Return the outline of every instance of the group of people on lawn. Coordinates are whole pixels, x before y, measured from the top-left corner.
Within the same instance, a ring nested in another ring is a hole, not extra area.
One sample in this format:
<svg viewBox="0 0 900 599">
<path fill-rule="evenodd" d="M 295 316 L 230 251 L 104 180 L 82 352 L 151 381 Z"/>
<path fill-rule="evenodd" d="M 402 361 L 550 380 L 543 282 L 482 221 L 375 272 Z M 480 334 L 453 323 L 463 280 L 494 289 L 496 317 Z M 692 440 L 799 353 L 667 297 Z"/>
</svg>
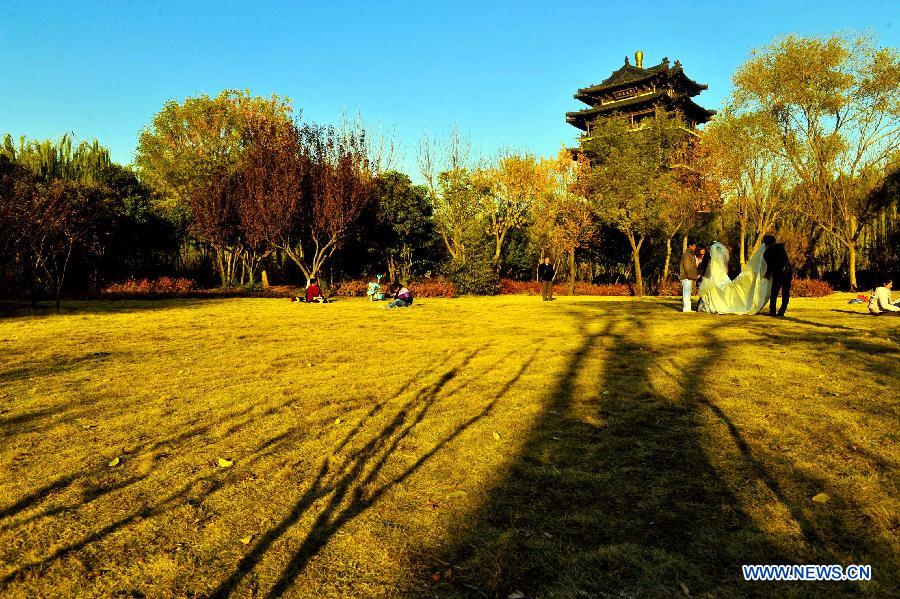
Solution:
<svg viewBox="0 0 900 599">
<path fill-rule="evenodd" d="M 790 261 L 783 244 L 777 242 L 774 236 L 768 235 L 763 238 L 765 267 L 764 277 L 770 280 L 769 313 L 773 316 L 784 316 L 788 306 L 793 275 Z M 695 283 L 699 283 L 707 269 L 709 257 L 705 247 L 692 242 L 682 256 L 679 267 L 682 290 L 683 312 L 691 312 L 691 297 Z M 891 299 L 892 279 L 887 277 L 873 291 L 868 301 L 869 313 L 876 315 L 891 313 L 900 315 L 900 301 L 892 303 Z M 537 273 L 541 288 L 543 301 L 552 301 L 555 270 L 549 257 L 544 257 L 538 267 Z M 391 300 L 386 308 L 403 308 L 413 306 L 413 293 L 405 284 L 395 283 L 391 287 Z M 313 277 L 309 281 L 303 297 L 293 297 L 292 301 L 310 303 L 325 303 L 329 301 L 323 294 L 317 278 Z M 386 299 L 380 284 L 382 276 L 377 274 L 376 279 L 368 284 L 366 293 L 370 302 Z M 780 308 L 776 313 L 777 295 L 783 296 Z"/>
<path fill-rule="evenodd" d="M 320 286 L 316 277 L 310 278 L 306 287 L 304 296 L 296 296 L 291 298 L 293 302 L 314 303 L 329 303 L 329 301 L 323 294 Z M 413 306 L 413 295 L 410 289 L 405 285 L 396 283 L 392 285 L 393 297 L 392 301 L 387 305 L 387 308 L 401 308 Z M 367 287 L 367 297 L 372 301 L 376 301 L 384 299 L 384 295 L 381 291 L 380 281 L 382 275 L 378 275 L 377 280 L 369 283 Z"/>
</svg>

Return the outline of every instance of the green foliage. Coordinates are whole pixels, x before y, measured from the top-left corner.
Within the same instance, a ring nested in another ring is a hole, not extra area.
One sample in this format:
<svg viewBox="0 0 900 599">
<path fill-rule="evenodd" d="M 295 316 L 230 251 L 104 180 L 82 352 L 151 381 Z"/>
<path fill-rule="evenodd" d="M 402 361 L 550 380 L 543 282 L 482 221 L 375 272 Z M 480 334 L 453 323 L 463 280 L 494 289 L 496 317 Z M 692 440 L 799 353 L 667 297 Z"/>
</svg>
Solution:
<svg viewBox="0 0 900 599">
<path fill-rule="evenodd" d="M 679 141 L 684 138 L 683 124 L 680 119 L 660 111 L 652 118 L 645 119 L 636 129 L 623 119 L 616 117 L 598 119 L 592 128 L 592 136 L 584 145 L 592 161 L 592 197 L 598 215 L 624 232 L 636 236 L 649 234 L 653 229 L 661 208 L 660 197 L 668 182 L 672 156 Z"/>
<path fill-rule="evenodd" d="M 203 193 L 215 178 L 226 176 L 236 167 L 243 154 L 243 135 L 252 117 L 262 114 L 289 119 L 291 114 L 290 100 L 276 95 L 269 98 L 251 96 L 249 91 L 225 90 L 215 97 L 204 95 L 187 98 L 181 103 L 170 100 L 154 118 L 150 126 L 141 132 L 136 153 L 136 163 L 143 180 L 162 195 L 189 202 L 193 194 Z"/>
<path fill-rule="evenodd" d="M 452 257 L 447 267 L 447 273 L 453 282 L 458 292 L 463 295 L 495 295 L 499 293 L 499 278 L 493 260 L 493 254 L 490 249 L 490 241 L 482 236 L 476 237 L 470 237 L 466 244 L 466 254 L 465 261 Z"/>
<path fill-rule="evenodd" d="M 27 141 L 25 137 L 21 135 L 17 148 L 10 133 L 4 136 L 0 153 L 31 171 L 39 180 L 48 181 L 60 179 L 87 184 L 97 184 L 103 181 L 111 162 L 108 149 L 95 140 L 90 144 L 83 141 L 76 144 L 74 137 L 67 133 L 58 140 Z"/>
<path fill-rule="evenodd" d="M 437 242 L 433 218 L 433 210 L 425 187 L 413 185 L 407 175 L 394 171 L 390 171 L 379 176 L 375 181 L 374 224 L 368 233 L 370 248 L 383 255 L 391 275 L 391 279 L 404 280 L 423 275 L 432 268 Z"/>
</svg>

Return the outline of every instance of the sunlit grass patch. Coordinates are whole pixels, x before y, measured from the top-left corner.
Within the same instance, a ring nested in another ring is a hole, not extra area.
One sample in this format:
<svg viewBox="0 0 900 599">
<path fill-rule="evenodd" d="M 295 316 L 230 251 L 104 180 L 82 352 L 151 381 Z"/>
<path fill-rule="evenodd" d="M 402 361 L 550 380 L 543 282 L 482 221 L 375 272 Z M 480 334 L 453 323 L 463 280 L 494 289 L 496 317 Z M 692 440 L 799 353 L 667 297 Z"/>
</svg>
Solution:
<svg viewBox="0 0 900 599">
<path fill-rule="evenodd" d="M 898 585 L 898 320 L 849 311 L 845 297 L 792 301 L 788 319 L 682 315 L 673 300 L 563 297 L 549 304 L 530 297 L 426 299 L 407 310 L 386 310 L 360 299 L 312 307 L 269 298 L 72 304 L 60 317 L 16 316 L 0 321 L 0 591 L 12 595 L 289 595 L 323 597 L 398 595 L 509 596 L 683 595 L 746 596 L 772 590 L 740 580 L 741 563 L 872 563 L 874 582 L 780 585 L 793 595 L 884 594 Z M 826 504 L 811 501 L 819 492 L 829 495 Z"/>
</svg>

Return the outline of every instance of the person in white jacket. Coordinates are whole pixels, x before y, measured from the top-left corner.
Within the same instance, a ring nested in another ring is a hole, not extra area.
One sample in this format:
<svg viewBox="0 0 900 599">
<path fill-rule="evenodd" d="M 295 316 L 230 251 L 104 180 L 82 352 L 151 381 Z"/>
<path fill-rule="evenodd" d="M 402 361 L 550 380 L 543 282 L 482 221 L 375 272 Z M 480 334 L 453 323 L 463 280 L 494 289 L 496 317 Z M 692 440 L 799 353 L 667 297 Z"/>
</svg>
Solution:
<svg viewBox="0 0 900 599">
<path fill-rule="evenodd" d="M 888 279 L 880 286 L 875 289 L 870 299 L 868 307 L 871 314 L 882 314 L 886 312 L 900 312 L 900 306 L 891 303 L 891 298 L 892 280 Z"/>
</svg>

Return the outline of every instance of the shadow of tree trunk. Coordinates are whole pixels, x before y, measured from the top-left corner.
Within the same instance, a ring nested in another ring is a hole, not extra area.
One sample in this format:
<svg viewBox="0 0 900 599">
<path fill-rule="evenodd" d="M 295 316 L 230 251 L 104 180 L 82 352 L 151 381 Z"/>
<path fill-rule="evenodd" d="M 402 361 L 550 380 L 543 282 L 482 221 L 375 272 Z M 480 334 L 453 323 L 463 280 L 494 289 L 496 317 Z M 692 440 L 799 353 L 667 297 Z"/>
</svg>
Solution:
<svg viewBox="0 0 900 599">
<path fill-rule="evenodd" d="M 597 331 L 583 314 L 578 317 L 582 340 L 545 404 L 545 410 L 509 474 L 493 491 L 490 501 L 459 524 L 456 543 L 435 551 L 432 563 L 453 565 L 454 579 L 431 585 L 430 595 L 507 597 L 516 592 L 528 597 L 639 597 L 692 596 L 737 597 L 765 595 L 776 590 L 769 585 L 743 582 L 741 564 L 795 563 L 814 554 L 786 550 L 778 540 L 759 528 L 730 486 L 710 461 L 704 427 L 705 409 L 725 419 L 735 446 L 728 451 L 740 454 L 751 470 L 790 511 L 807 541 L 815 543 L 818 533 L 761 462 L 755 459 L 737 429 L 704 393 L 707 378 L 727 359 L 727 345 L 707 328 L 700 339 L 701 357 L 679 363 L 676 397 L 657 391 L 658 361 L 672 356 L 655 354 L 640 318 L 630 317 L 628 308 L 609 307 L 597 312 L 604 327 Z M 858 591 L 859 587 L 794 583 L 790 591 L 803 597 L 829 591 Z"/>
</svg>

